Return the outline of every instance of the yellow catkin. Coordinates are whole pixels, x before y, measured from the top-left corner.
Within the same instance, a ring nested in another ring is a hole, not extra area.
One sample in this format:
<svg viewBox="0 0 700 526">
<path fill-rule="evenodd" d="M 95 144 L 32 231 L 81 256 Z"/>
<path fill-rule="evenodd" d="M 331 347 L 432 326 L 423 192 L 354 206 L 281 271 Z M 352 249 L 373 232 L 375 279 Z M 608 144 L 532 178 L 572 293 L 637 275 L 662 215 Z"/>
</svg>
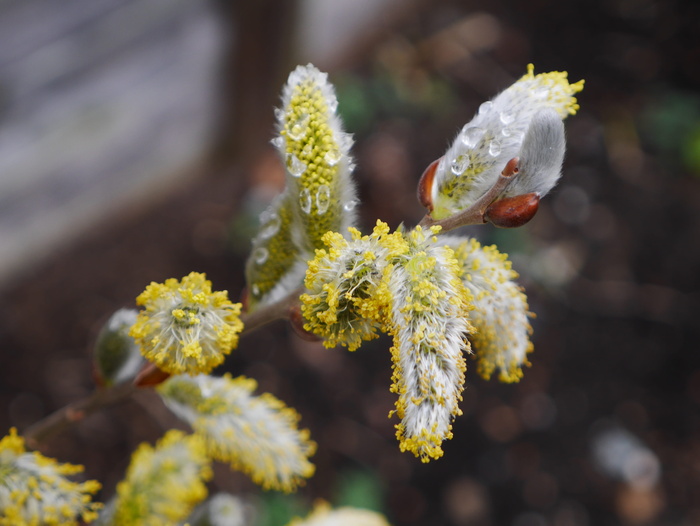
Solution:
<svg viewBox="0 0 700 526">
<path fill-rule="evenodd" d="M 286 187 L 283 195 L 263 214 L 260 232 L 253 241 L 253 250 L 246 266 L 246 276 L 249 287 L 251 310 L 277 300 L 301 285 L 304 269 L 303 263 L 312 256 L 314 250 L 323 247 L 323 237 L 328 231 L 343 232 L 353 223 L 357 201 L 351 174 L 354 166 L 350 158 L 351 136 L 343 131 L 341 121 L 336 114 L 337 100 L 332 86 L 328 81 L 326 75 L 310 64 L 297 67 L 290 75 L 282 94 L 282 106 L 277 112 L 277 127 L 279 135 L 272 141 L 281 157 L 286 169 Z"/>
<path fill-rule="evenodd" d="M 159 392 L 173 411 L 191 425 L 197 434 L 203 438 L 208 454 L 214 459 L 227 463 L 234 469 L 244 472 L 263 488 L 287 492 L 293 491 L 314 473 L 315 467 L 309 460 L 316 450 L 316 444 L 312 441 L 308 429 L 297 429 L 300 417 L 296 411 L 267 392 L 257 397 L 252 392 L 258 387 L 254 380 L 242 377 L 233 379 L 228 375 L 218 378 L 201 375 L 193 378 L 182 376 L 172 377 L 158 388 Z"/>
<path fill-rule="evenodd" d="M 534 349 L 529 337 L 532 329 L 528 319 L 533 316 L 528 309 L 527 298 L 515 281 L 518 275 L 512 268 L 506 254 L 499 252 L 495 246 L 482 247 L 475 239 L 461 240 L 450 237 L 449 242 L 454 249 L 460 268 L 459 276 L 474 295 L 474 309 L 470 314 L 470 320 L 477 330 L 470 337 L 478 362 L 477 369 L 481 376 L 488 379 L 497 371 L 500 380 L 506 382 L 516 382 L 523 376 L 522 367 L 529 365 L 527 355 Z"/>
<path fill-rule="evenodd" d="M 23 438 L 17 435 L 16 429 L 12 428 L 9 434 L 0 440 L 0 526 L 59 526 L 76 526 L 84 522 L 88 523 L 96 519 L 102 504 L 91 502 L 92 495 L 100 489 L 100 484 L 93 480 L 80 483 L 72 481 L 65 477 L 83 472 L 83 466 L 60 463 L 37 452 L 27 452 Z"/>
<path fill-rule="evenodd" d="M 354 352 L 362 342 L 378 337 L 378 332 L 386 325 L 387 309 L 390 304 L 388 284 L 390 260 L 406 248 L 396 233 L 390 234 L 388 225 L 378 221 L 371 235 L 363 236 L 355 229 L 350 229 L 350 242 L 337 232 L 328 232 L 322 237 L 327 249 L 317 250 L 315 258 L 309 262 L 305 283 L 308 292 L 301 296 L 302 313 L 306 321 L 304 328 L 324 339 L 324 345 L 331 347 L 342 345 Z"/>
<path fill-rule="evenodd" d="M 451 248 L 437 244 L 437 228 L 428 233 L 418 227 L 405 237 L 408 250 L 394 261 L 394 267 L 389 286 L 392 301 L 390 331 L 395 341 L 392 350 L 393 371 L 391 391 L 399 395 L 394 412 L 401 420 L 396 433 L 402 451 L 410 451 L 424 462 L 443 456 L 442 441 L 452 438 L 451 421 L 461 413 L 458 405 L 464 385 L 466 368 L 464 353 L 470 351 L 466 336 L 472 329 L 468 321 L 472 298 L 458 277 L 458 266 Z"/>
<path fill-rule="evenodd" d="M 230 302 L 226 291 L 212 291 L 211 282 L 207 280 L 204 274 L 193 272 L 181 280 L 169 279 L 162 283 L 151 283 L 137 299 L 137 304 L 143 307 L 129 333 L 140 347 L 142 354 L 164 371 L 172 374 L 208 372 L 221 363 L 238 343 L 238 336 L 244 327 L 239 318 L 241 305 Z"/>
<path fill-rule="evenodd" d="M 212 477 L 210 461 L 206 454 L 204 441 L 196 435 L 188 435 L 178 430 L 169 430 L 157 443 L 155 447 L 143 442 L 133 454 L 125 479 L 117 485 L 117 494 L 114 507 L 113 524 L 137 524 L 147 526 L 168 526 L 183 520 L 189 515 L 197 504 L 205 499 L 208 493 L 205 482 Z"/>
</svg>

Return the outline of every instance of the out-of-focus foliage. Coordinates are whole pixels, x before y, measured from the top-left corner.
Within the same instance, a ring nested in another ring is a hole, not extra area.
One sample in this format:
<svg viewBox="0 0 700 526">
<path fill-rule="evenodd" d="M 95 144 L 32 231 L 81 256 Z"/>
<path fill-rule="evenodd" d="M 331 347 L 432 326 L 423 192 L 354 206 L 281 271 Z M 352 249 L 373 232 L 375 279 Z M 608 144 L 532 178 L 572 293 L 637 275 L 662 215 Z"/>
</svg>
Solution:
<svg viewBox="0 0 700 526">
<path fill-rule="evenodd" d="M 679 91 L 668 88 L 658 93 L 643 111 L 640 121 L 640 130 L 643 137 L 649 144 L 661 154 L 663 160 L 671 169 L 671 173 L 680 176 L 685 169 L 700 178 L 700 95 L 695 93 Z"/>
</svg>

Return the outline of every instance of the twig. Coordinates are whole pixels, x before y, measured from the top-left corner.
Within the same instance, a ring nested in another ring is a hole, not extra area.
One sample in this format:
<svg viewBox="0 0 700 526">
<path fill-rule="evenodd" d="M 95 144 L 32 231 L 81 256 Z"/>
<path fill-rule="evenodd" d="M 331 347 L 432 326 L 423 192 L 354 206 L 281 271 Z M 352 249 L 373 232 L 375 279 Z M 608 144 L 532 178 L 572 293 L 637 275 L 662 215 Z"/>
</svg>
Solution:
<svg viewBox="0 0 700 526">
<path fill-rule="evenodd" d="M 441 220 L 435 220 L 428 214 L 420 221 L 419 226 L 423 228 L 428 228 L 434 226 L 438 226 L 442 227 L 442 232 L 446 232 L 462 226 L 471 225 L 482 224 L 486 223 L 485 213 L 487 209 L 493 202 L 503 191 L 518 173 L 518 158 L 514 158 L 509 161 L 504 169 L 490 189 L 468 208 L 459 213 Z"/>
<path fill-rule="evenodd" d="M 28 445 L 33 448 L 38 447 L 39 443 L 48 437 L 66 428 L 98 410 L 121 401 L 132 395 L 138 388 L 129 383 L 123 383 L 108 388 L 96 390 L 87 397 L 67 405 L 35 423 L 23 432 Z"/>
<path fill-rule="evenodd" d="M 299 298 L 303 291 L 302 287 L 294 290 L 286 296 L 276 302 L 263 307 L 250 313 L 245 313 L 240 317 L 244 325 L 243 335 L 254 331 L 266 324 L 281 318 L 287 318 L 291 306 L 298 302 Z"/>
<path fill-rule="evenodd" d="M 30 426 L 23 433 L 28 445 L 33 448 L 37 448 L 42 441 L 81 420 L 87 416 L 99 410 L 127 399 L 141 388 L 127 382 L 96 390 L 86 397 L 71 403 L 59 409 Z M 244 314 L 241 318 L 244 324 L 244 329 L 241 335 L 250 333 L 268 323 L 288 316 L 289 309 L 298 299 L 302 289 L 297 289 L 279 301 L 261 308 L 249 314 Z"/>
</svg>

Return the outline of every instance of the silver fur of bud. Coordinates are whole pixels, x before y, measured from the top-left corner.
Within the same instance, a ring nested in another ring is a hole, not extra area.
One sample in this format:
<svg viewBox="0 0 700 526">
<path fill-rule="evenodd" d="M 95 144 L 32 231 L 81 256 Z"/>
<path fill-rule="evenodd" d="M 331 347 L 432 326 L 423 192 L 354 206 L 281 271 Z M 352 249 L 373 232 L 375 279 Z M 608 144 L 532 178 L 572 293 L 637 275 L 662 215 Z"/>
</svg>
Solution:
<svg viewBox="0 0 700 526">
<path fill-rule="evenodd" d="M 550 108 L 546 108 L 537 112 L 533 117 L 523 141 L 522 147 L 520 151 L 519 174 L 503 193 L 503 197 L 510 197 L 534 192 L 541 196 L 549 192 L 555 185 L 561 175 L 561 169 L 566 149 L 564 125 L 560 117 L 556 111 Z"/>
</svg>

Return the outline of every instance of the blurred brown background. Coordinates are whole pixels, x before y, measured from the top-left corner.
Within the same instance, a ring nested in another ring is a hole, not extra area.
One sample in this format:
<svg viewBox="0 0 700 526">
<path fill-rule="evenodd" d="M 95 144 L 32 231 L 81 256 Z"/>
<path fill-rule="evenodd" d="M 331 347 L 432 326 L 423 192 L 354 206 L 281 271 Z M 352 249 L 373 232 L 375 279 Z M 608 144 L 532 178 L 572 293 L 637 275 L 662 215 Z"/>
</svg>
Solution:
<svg viewBox="0 0 700 526">
<path fill-rule="evenodd" d="M 301 341 L 281 322 L 247 337 L 222 369 L 248 376 L 298 410 L 320 446 L 314 459 L 319 470 L 293 502 L 349 499 L 347 487 L 363 488 L 395 525 L 455 525 L 571 526 L 632 524 L 688 526 L 700 523 L 700 364 L 697 323 L 700 252 L 700 4 L 654 0 L 576 1 L 257 1 L 71 0 L 58 4 L 43 0 L 0 2 L 0 412 L 0 433 L 12 426 L 22 429 L 59 407 L 91 392 L 89 349 L 101 323 L 118 307 L 129 306 L 147 283 L 200 270 L 236 298 L 244 286 L 242 269 L 258 216 L 281 185 L 281 169 L 268 144 L 273 128 L 273 106 L 288 72 L 297 64 L 311 62 L 331 73 L 347 129 L 355 135 L 363 230 L 377 220 L 412 225 L 423 215 L 413 192 L 424 166 L 439 156 L 480 104 L 521 76 L 530 61 L 537 71 L 568 70 L 570 80 L 586 79 L 579 114 L 567 120 L 568 150 L 563 178 L 530 224 L 514 232 L 482 227 L 465 232 L 510 253 L 535 313 L 532 365 L 518 385 L 482 381 L 470 369 L 462 409 L 444 458 L 426 465 L 399 451 L 387 413 L 391 410 L 389 341 L 383 338 L 352 354 Z M 145 392 L 135 400 L 93 416 L 44 444 L 45 453 L 86 466 L 87 474 L 104 482 L 103 499 L 110 497 L 137 442 L 155 439 L 174 422 L 156 398 Z M 215 488 L 253 497 L 270 509 L 278 505 L 241 475 L 217 468 Z M 361 472 L 370 485 L 347 482 Z"/>
</svg>

